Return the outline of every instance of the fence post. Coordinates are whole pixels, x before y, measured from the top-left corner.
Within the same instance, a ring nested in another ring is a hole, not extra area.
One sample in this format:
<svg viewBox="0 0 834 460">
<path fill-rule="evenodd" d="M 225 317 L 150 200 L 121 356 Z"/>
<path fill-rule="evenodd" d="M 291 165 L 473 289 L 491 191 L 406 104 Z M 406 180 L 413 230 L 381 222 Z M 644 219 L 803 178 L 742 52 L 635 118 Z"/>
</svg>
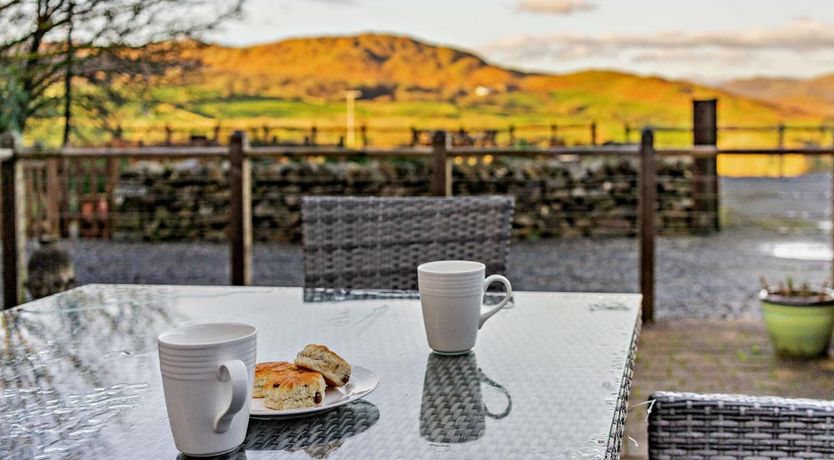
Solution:
<svg viewBox="0 0 834 460">
<path fill-rule="evenodd" d="M 221 127 L 219 123 L 213 128 L 213 141 L 216 145 L 220 145 L 220 137 Z"/>
<path fill-rule="evenodd" d="M 553 122 L 550 126 L 550 146 L 552 147 L 556 146 L 558 137 L 558 125 L 554 123 Z"/>
<path fill-rule="evenodd" d="M 785 123 L 780 122 L 777 126 L 777 145 L 780 150 L 785 148 L 785 134 L 786 128 L 784 124 Z"/>
<path fill-rule="evenodd" d="M 452 174 L 451 165 L 448 156 L 449 139 L 446 131 L 439 130 L 434 133 L 432 141 L 432 186 L 431 191 L 433 196 L 452 196 Z"/>
<path fill-rule="evenodd" d="M 653 131 L 648 128 L 643 130 L 641 137 L 640 150 L 640 164 L 638 210 L 640 247 L 640 286 L 643 297 L 642 302 L 642 317 L 644 322 L 652 322 L 654 318 L 655 292 L 655 240 L 656 236 L 655 223 L 656 191 L 656 169 Z"/>
<path fill-rule="evenodd" d="M 697 157 L 693 159 L 693 177 L 694 210 L 697 214 L 697 219 L 699 226 L 705 224 L 716 231 L 720 231 L 719 211 L 720 207 L 719 198 L 719 185 L 717 171 L 717 155 L 712 155 L 708 157 Z M 709 100 L 693 100 L 693 144 L 697 146 L 717 146 L 717 98 Z"/>
<path fill-rule="evenodd" d="M 366 148 L 369 146 L 369 140 L 368 136 L 367 125 L 363 123 L 360 127 L 360 134 L 362 141 L 362 146 Z"/>
<path fill-rule="evenodd" d="M 263 145 L 265 145 L 269 143 L 270 131 L 270 126 L 269 126 L 265 124 L 262 127 L 262 137 L 261 141 Z"/>
<path fill-rule="evenodd" d="M 777 141 L 779 150 L 783 150 L 785 147 L 785 137 L 786 127 L 781 121 L 777 127 Z M 779 158 L 779 178 L 784 178 L 784 155 L 780 153 Z"/>
<path fill-rule="evenodd" d="M 630 124 L 626 123 L 625 122 L 624 127 L 625 143 L 630 145 L 631 139 L 631 129 L 632 131 Z"/>
<path fill-rule="evenodd" d="M 597 145 L 597 126 L 596 121 L 593 121 L 590 126 L 590 131 L 591 143 L 592 147 Z"/>
<path fill-rule="evenodd" d="M 64 197 L 63 190 L 62 176 L 60 170 L 61 158 L 48 158 L 47 163 L 46 177 L 47 183 L 47 220 L 49 224 L 49 233 L 54 236 L 60 237 L 61 233 L 61 206 Z"/>
<path fill-rule="evenodd" d="M 109 240 L 113 238 L 113 230 L 115 226 L 115 209 L 116 205 L 115 194 L 119 181 L 121 169 L 121 162 L 118 158 L 112 157 L 106 159 L 106 188 L 105 193 L 107 201 L 107 219 L 105 224 L 104 237 Z"/>
<path fill-rule="evenodd" d="M 420 132 L 417 128 L 412 126 L 413 127 L 410 127 L 412 135 L 411 146 L 414 147 L 420 145 Z"/>
<path fill-rule="evenodd" d="M 242 131 L 235 131 L 230 140 L 229 149 L 229 184 L 231 193 L 229 228 L 231 274 L 231 284 L 237 286 L 247 286 L 252 284 L 252 225 L 251 202 L 251 174 L 250 161 L 247 157 L 249 145 L 246 133 Z"/>
<path fill-rule="evenodd" d="M 514 147 L 516 142 L 515 130 L 516 130 L 515 126 L 511 123 L 508 128 L 509 144 L 510 147 Z"/>
<path fill-rule="evenodd" d="M 2 219 L 3 297 L 3 308 L 8 309 L 25 302 L 23 283 L 26 277 L 25 244 L 25 225 L 22 163 L 14 152 L 16 141 L 16 135 L 12 133 L 0 134 L 0 149 L 11 150 L 10 155 L 4 159 L 0 158 L 0 176 L 2 200 Z"/>
</svg>

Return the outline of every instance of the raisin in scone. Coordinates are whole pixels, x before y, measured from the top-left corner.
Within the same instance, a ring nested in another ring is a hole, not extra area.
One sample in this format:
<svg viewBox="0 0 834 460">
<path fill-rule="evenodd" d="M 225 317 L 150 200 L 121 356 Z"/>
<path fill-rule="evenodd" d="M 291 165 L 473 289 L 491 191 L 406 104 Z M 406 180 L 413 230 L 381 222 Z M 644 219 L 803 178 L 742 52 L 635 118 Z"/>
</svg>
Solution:
<svg viewBox="0 0 834 460">
<path fill-rule="evenodd" d="M 350 364 L 326 346 L 317 344 L 308 344 L 302 351 L 298 353 L 294 362 L 296 366 L 320 373 L 324 378 L 328 385 L 338 387 L 345 385 L 350 380 L 351 368 Z"/>
<path fill-rule="evenodd" d="M 271 376 L 263 385 L 264 393 L 264 404 L 268 409 L 281 410 L 314 407 L 320 404 L 324 399 L 326 388 L 325 380 L 320 373 L 301 369 L 293 365 Z"/>
<path fill-rule="evenodd" d="M 264 385 L 272 378 L 278 375 L 282 372 L 288 369 L 295 368 L 294 364 L 281 361 L 283 362 L 270 362 L 258 363 L 255 369 L 252 398 L 263 398 L 265 395 L 265 390 Z"/>
</svg>

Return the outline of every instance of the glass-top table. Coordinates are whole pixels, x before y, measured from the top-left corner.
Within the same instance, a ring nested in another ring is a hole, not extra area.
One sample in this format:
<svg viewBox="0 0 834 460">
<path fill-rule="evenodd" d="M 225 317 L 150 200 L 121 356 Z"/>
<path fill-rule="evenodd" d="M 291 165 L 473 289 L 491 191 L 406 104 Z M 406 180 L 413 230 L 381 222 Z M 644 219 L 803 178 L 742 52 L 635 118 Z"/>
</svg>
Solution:
<svg viewBox="0 0 834 460">
<path fill-rule="evenodd" d="M 168 286 L 89 285 L 0 313 L 0 458 L 175 458 L 180 455 L 174 446 L 167 419 L 156 348 L 157 334 L 171 327 L 193 321 L 241 321 L 258 327 L 258 361 L 289 360 L 307 343 L 325 343 L 353 363 L 379 373 L 379 388 L 365 399 L 314 417 L 280 421 L 251 421 L 245 444 L 228 458 L 618 458 L 640 320 L 638 294 L 516 292 L 515 301 L 483 326 L 473 353 L 453 358 L 432 354 L 425 340 L 419 300 L 412 298 L 374 298 L 307 301 L 302 288 L 259 288 Z"/>
</svg>

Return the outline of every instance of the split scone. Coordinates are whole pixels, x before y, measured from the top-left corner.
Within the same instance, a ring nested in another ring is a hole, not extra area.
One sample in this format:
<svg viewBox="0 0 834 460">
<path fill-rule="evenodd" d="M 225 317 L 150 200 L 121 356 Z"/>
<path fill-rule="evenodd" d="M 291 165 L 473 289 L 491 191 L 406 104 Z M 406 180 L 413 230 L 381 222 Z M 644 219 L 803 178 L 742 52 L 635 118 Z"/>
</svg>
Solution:
<svg viewBox="0 0 834 460">
<path fill-rule="evenodd" d="M 308 344 L 298 353 L 294 362 L 296 366 L 320 373 L 324 378 L 328 385 L 338 387 L 345 385 L 350 380 L 351 368 L 350 364 L 326 346 L 317 344 Z"/>
<path fill-rule="evenodd" d="M 281 361 L 283 362 L 266 362 L 257 364 L 254 375 L 254 380 L 252 398 L 261 398 L 265 397 L 265 385 L 271 378 L 288 369 L 296 367 L 292 363 Z"/>
<path fill-rule="evenodd" d="M 264 404 L 268 409 L 280 410 L 315 407 L 324 400 L 326 388 L 325 380 L 320 373 L 302 369 L 290 364 L 290 367 L 280 370 L 263 383 L 264 397 Z"/>
</svg>

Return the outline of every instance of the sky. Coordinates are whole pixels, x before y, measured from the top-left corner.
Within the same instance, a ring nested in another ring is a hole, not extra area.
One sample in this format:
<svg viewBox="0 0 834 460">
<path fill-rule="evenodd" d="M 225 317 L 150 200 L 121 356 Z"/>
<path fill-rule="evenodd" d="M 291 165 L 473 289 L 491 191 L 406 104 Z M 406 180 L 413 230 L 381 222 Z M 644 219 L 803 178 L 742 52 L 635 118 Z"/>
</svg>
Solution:
<svg viewBox="0 0 834 460">
<path fill-rule="evenodd" d="M 223 44 L 240 45 L 271 42 L 290 37 L 354 34 L 364 32 L 393 33 L 473 51 L 493 63 L 523 70 L 562 73 L 589 68 L 618 70 L 714 83 L 729 79 L 759 76 L 809 77 L 834 72 L 834 0 L 442 0 L 247 0 L 244 18 L 227 24 L 210 38 Z"/>
</svg>

